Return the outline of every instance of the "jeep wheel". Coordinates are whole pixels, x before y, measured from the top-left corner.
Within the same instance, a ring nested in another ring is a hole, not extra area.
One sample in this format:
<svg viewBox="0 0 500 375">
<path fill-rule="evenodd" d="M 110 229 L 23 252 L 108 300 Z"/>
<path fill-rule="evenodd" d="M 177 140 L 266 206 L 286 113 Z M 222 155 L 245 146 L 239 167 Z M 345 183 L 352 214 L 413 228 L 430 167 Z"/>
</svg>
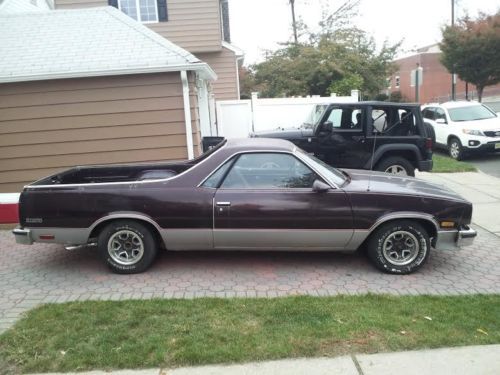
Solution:
<svg viewBox="0 0 500 375">
<path fill-rule="evenodd" d="M 158 246 L 153 235 L 147 227 L 142 224 L 132 220 L 118 220 L 111 223 L 102 230 L 98 237 L 98 251 L 105 262 L 113 272 L 121 274 L 128 274 L 139 273 L 144 271 L 151 266 L 156 256 Z"/>
<path fill-rule="evenodd" d="M 397 175 L 402 176 L 415 176 L 415 167 L 407 159 L 400 157 L 388 157 L 377 164 L 376 170 Z"/>
<path fill-rule="evenodd" d="M 427 261 L 430 251 L 430 241 L 428 233 L 421 225 L 414 221 L 410 220 L 402 220 L 400 221 L 394 221 L 384 224 L 377 228 L 368 241 L 367 254 L 372 263 L 379 269 L 385 272 L 395 274 L 408 274 L 417 270 Z"/>
<path fill-rule="evenodd" d="M 451 138 L 449 142 L 448 143 L 448 149 L 450 157 L 454 159 L 459 161 L 463 159 L 464 157 L 464 151 L 461 143 L 459 139 L 457 138 Z"/>
</svg>

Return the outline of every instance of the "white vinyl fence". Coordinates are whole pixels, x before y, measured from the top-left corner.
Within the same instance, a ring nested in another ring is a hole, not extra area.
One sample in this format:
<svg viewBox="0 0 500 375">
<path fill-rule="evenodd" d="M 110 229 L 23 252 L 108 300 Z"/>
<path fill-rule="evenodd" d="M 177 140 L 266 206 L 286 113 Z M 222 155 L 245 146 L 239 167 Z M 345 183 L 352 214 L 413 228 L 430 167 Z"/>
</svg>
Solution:
<svg viewBox="0 0 500 375">
<path fill-rule="evenodd" d="M 240 100 L 216 101 L 217 123 L 218 135 L 228 138 L 243 138 L 248 136 L 251 132 L 255 132 L 283 128 L 290 128 L 299 127 L 306 119 L 315 104 L 358 102 L 358 90 L 353 90 L 350 96 L 340 97 L 336 96 L 324 97 L 290 98 L 259 99 L 254 93 L 251 100 Z"/>
</svg>

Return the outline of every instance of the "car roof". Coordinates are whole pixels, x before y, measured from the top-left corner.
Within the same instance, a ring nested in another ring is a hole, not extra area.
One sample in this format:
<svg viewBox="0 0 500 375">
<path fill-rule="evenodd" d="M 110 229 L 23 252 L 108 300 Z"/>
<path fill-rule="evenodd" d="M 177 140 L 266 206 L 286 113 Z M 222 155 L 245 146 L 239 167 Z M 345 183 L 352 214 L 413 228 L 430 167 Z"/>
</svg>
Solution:
<svg viewBox="0 0 500 375">
<path fill-rule="evenodd" d="M 358 102 L 331 102 L 319 103 L 316 105 L 330 105 L 357 106 L 361 105 L 362 106 L 374 106 L 397 107 L 401 107 L 420 106 L 420 104 L 418 103 L 393 102 L 380 101 L 362 101 Z"/>
<path fill-rule="evenodd" d="M 428 106 L 441 106 L 444 108 L 452 108 L 465 107 L 469 106 L 471 107 L 481 105 L 481 103 L 474 101 L 450 101 L 439 104 L 437 103 L 432 103 L 425 105 Z"/>
<path fill-rule="evenodd" d="M 223 147 L 227 150 L 236 151 L 282 151 L 293 152 L 296 147 L 292 142 L 283 139 L 269 138 L 237 138 L 233 139 L 228 139 L 226 145 Z"/>
</svg>

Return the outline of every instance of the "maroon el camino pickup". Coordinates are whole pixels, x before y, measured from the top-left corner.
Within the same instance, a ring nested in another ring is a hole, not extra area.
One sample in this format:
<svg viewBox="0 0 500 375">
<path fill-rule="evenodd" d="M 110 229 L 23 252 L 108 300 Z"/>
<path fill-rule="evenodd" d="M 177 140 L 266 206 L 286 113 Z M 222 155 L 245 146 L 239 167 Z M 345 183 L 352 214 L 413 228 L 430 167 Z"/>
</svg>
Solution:
<svg viewBox="0 0 500 375">
<path fill-rule="evenodd" d="M 285 140 L 256 138 L 225 141 L 196 159 L 187 162 L 76 167 L 35 182 L 25 187 L 20 197 L 20 227 L 13 231 L 18 243 L 29 244 L 36 242 L 61 243 L 69 249 L 94 244 L 109 267 L 117 273 L 136 273 L 146 270 L 153 262 L 160 247 L 169 250 L 254 250 L 355 251 L 363 248 L 375 266 L 388 273 L 407 274 L 419 269 L 428 259 L 431 247 L 450 250 L 472 242 L 477 233 L 470 226 L 473 205 L 450 190 L 414 178 L 369 171 L 334 169 Z"/>
</svg>

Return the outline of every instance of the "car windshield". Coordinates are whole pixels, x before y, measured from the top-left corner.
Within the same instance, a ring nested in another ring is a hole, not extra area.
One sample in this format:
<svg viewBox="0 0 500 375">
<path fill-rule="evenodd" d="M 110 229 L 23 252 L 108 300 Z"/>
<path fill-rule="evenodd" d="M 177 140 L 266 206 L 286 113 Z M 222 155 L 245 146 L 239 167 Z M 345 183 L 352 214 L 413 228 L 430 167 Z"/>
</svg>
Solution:
<svg viewBox="0 0 500 375">
<path fill-rule="evenodd" d="M 451 120 L 455 122 L 470 121 L 480 120 L 494 118 L 498 116 L 494 113 L 488 108 L 482 105 L 475 105 L 473 106 L 468 106 L 453 108 L 451 108 L 448 110 Z"/>
<path fill-rule="evenodd" d="M 314 105 L 311 111 L 310 112 L 302 125 L 302 127 L 307 128 L 315 128 L 316 124 L 319 122 L 328 106 L 323 104 L 318 104 L 320 105 Z"/>
<path fill-rule="evenodd" d="M 342 186 L 346 182 L 348 178 L 346 174 L 339 170 L 325 163 L 319 159 L 312 155 L 299 148 L 295 149 L 303 156 L 310 165 L 314 168 L 323 176 L 334 183 L 338 186 Z"/>
</svg>

